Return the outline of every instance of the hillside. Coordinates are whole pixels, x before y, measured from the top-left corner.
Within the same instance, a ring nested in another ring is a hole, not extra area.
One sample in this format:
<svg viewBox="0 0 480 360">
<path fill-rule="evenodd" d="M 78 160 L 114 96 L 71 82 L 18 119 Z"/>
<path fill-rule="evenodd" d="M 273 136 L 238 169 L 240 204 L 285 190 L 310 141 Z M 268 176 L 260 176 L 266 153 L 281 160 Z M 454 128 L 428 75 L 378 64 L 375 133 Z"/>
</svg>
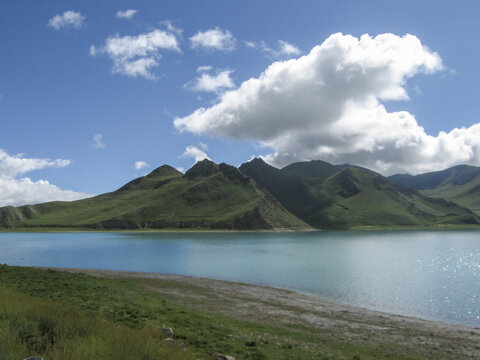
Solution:
<svg viewBox="0 0 480 360">
<path fill-rule="evenodd" d="M 165 165 L 158 168 L 147 175 L 134 180 L 113 192 L 86 199 L 69 202 L 53 202 L 17 207 L 0 207 L 0 226 L 5 227 L 121 229 L 164 228 L 247 229 L 268 229 L 285 228 L 292 229 L 309 228 L 306 224 L 285 210 L 275 198 L 258 188 L 254 182 L 234 167 L 226 164 L 216 164 L 208 160 L 203 160 L 195 165 L 183 175 L 171 166 Z"/>
<path fill-rule="evenodd" d="M 184 174 L 167 165 L 163 165 L 145 176 L 135 179 L 115 191 L 90 198 L 71 202 L 53 202 L 15 207 L 7 206 L 0 209 L 0 227 L 6 228 L 85 229 L 227 229 L 246 230 L 269 229 L 342 228 L 369 226 L 393 227 L 479 224 L 479 217 L 461 204 L 478 211 L 480 203 L 480 169 L 472 167 L 455 167 L 448 171 L 421 175 L 417 177 L 398 175 L 390 178 L 403 185 L 394 184 L 388 179 L 370 170 L 350 165 L 334 165 L 321 161 L 298 162 L 279 169 L 267 164 L 262 159 L 255 159 L 244 164 L 238 169 L 225 163 L 217 164 L 209 160 L 200 161 Z M 443 196 L 458 203 L 439 198 Z M 419 191 L 407 187 L 417 186 Z"/>
<path fill-rule="evenodd" d="M 415 189 L 425 195 L 438 198 L 443 198 L 452 201 L 473 211 L 480 216 L 480 168 L 474 166 L 460 165 L 440 171 L 426 173 L 414 176 L 405 174 L 399 174 L 388 177 L 391 182 Z"/>
<path fill-rule="evenodd" d="M 323 162 L 315 161 L 292 164 L 280 170 L 267 164 L 262 159 L 255 159 L 242 165 L 240 170 L 274 195 L 286 209 L 312 226 L 319 228 L 346 228 L 355 226 L 427 226 L 449 224 L 478 224 L 478 218 L 469 210 L 447 200 L 430 198 L 410 189 L 392 183 L 386 178 L 370 170 L 350 165 L 333 165 Z"/>
</svg>

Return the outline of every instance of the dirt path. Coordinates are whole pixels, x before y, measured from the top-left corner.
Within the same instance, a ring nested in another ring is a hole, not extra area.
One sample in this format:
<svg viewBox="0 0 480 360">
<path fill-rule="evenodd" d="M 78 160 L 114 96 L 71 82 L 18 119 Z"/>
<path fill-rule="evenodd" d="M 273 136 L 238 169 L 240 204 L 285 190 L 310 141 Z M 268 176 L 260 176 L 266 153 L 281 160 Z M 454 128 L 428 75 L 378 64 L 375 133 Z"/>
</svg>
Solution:
<svg viewBox="0 0 480 360">
<path fill-rule="evenodd" d="M 290 291 L 255 285 L 193 277 L 118 271 L 71 269 L 56 269 L 72 272 L 76 272 L 110 278 L 124 278 L 136 279 L 148 289 L 168 296 L 178 303 L 199 310 L 228 316 L 235 319 L 283 327 L 294 325 L 311 335 L 312 331 L 320 337 L 331 337 L 347 343 L 354 343 L 377 347 L 394 345 L 405 354 L 414 354 L 426 359 L 480 359 L 480 328 L 454 325 L 383 313 L 339 304 Z"/>
</svg>

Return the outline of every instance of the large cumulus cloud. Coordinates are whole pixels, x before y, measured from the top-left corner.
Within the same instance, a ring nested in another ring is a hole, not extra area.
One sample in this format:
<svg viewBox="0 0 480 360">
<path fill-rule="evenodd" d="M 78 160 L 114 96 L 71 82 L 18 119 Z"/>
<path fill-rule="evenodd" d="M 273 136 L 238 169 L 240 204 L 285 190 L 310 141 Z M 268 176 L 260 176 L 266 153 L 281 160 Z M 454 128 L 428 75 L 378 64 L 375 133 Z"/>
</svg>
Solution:
<svg viewBox="0 0 480 360">
<path fill-rule="evenodd" d="M 252 78 L 244 82 L 236 89 L 223 93 L 216 104 L 208 108 L 200 108 L 187 116 L 175 119 L 174 124 L 179 131 L 213 136 L 256 141 L 274 150 L 265 158 L 274 165 L 281 166 L 296 161 L 320 159 L 336 163 L 351 163 L 368 167 L 386 174 L 401 172 L 415 173 L 439 169 L 459 163 L 480 164 L 480 124 L 467 128 L 454 129 L 448 133 L 441 132 L 436 136 L 427 135 L 413 115 L 405 111 L 388 112 L 384 105 L 385 101 L 408 99 L 408 95 L 404 87 L 407 80 L 418 73 L 434 73 L 444 69 L 440 56 L 423 45 L 419 39 L 413 35 L 397 36 L 393 34 L 382 34 L 375 37 L 364 35 L 359 38 L 338 33 L 332 35 L 320 45 L 313 48 L 310 53 L 297 59 L 273 63 L 257 78 Z"/>
</svg>

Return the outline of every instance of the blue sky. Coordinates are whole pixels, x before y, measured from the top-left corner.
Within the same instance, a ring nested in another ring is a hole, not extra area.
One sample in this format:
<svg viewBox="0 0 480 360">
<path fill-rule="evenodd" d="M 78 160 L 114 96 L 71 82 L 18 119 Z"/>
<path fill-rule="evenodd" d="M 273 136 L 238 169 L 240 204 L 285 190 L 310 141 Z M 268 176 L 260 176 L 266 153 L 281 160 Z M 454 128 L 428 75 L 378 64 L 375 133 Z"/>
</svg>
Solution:
<svg viewBox="0 0 480 360">
<path fill-rule="evenodd" d="M 12 1 L 0 2 L 0 15 L 2 51 L 0 55 L 0 188 L 0 205 L 28 203 L 53 199 L 70 199 L 114 190 L 126 182 L 165 163 L 187 170 L 204 153 L 215 161 L 238 165 L 259 154 L 277 167 L 292 161 L 321 159 L 336 163 L 348 162 L 369 167 L 382 173 L 430 171 L 461 163 L 480 165 L 476 125 L 480 118 L 478 103 L 479 3 L 472 1 L 211 1 Z M 347 65 L 363 74 L 358 88 L 345 87 L 346 72 L 337 71 L 329 85 L 326 70 L 330 55 L 343 59 Z M 284 64 L 259 81 L 263 90 L 255 88 L 253 80 L 240 91 L 243 82 L 257 78 L 276 61 Z M 376 42 L 360 40 L 364 33 L 372 39 L 381 34 L 394 34 Z M 337 99 L 327 90 L 334 88 L 342 99 L 336 107 L 328 107 Z M 394 56 L 379 48 L 387 45 L 395 48 Z M 402 55 L 416 47 L 416 59 Z M 293 87 L 280 82 L 294 83 L 304 75 L 308 77 Z M 407 34 L 413 35 L 417 42 L 401 38 Z M 319 69 L 317 75 L 309 77 L 314 66 Z M 308 90 L 321 82 L 323 89 Z M 318 54 L 309 53 L 316 46 L 320 48 Z M 404 88 L 404 95 L 390 92 Z M 327 55 L 327 45 L 336 51 Z M 373 81 L 368 71 L 379 75 Z M 279 89 L 268 87 L 278 81 Z M 454 128 L 466 130 L 450 134 Z M 450 135 L 438 137 L 440 130 Z M 118 14 L 129 9 L 137 12 Z M 359 48 L 363 55 L 355 57 Z M 204 114 L 194 112 L 204 108 Z"/>
</svg>

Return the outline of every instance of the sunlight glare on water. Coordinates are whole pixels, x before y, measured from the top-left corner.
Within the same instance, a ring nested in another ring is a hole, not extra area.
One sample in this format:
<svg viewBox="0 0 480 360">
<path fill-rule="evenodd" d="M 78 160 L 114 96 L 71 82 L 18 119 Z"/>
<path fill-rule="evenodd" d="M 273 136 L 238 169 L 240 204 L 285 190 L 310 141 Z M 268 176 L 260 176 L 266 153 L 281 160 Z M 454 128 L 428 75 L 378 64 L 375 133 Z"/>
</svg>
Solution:
<svg viewBox="0 0 480 360">
<path fill-rule="evenodd" d="M 480 232 L 466 231 L 354 231 L 332 232 L 240 233 L 32 233 L 0 233 L 0 263 L 19 265 L 94 268 L 151 272 L 186 275 L 247 282 L 295 290 L 331 300 L 381 311 L 480 327 Z"/>
</svg>

